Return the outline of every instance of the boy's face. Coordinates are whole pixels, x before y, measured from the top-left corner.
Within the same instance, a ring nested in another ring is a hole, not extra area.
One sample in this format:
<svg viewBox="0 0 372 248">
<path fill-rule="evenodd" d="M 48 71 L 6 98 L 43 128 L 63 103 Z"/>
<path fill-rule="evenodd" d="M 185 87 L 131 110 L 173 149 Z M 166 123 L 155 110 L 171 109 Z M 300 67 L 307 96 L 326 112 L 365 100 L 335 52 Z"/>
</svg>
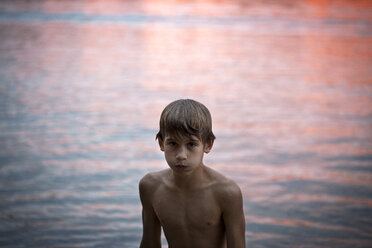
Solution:
<svg viewBox="0 0 372 248">
<path fill-rule="evenodd" d="M 166 135 L 164 140 L 159 140 L 160 149 L 164 152 L 166 161 L 172 170 L 177 173 L 185 173 L 190 172 L 202 165 L 204 153 L 208 153 L 212 147 L 213 143 L 209 144 L 203 144 L 202 141 L 195 136 L 185 136 L 177 137 L 169 135 Z"/>
</svg>

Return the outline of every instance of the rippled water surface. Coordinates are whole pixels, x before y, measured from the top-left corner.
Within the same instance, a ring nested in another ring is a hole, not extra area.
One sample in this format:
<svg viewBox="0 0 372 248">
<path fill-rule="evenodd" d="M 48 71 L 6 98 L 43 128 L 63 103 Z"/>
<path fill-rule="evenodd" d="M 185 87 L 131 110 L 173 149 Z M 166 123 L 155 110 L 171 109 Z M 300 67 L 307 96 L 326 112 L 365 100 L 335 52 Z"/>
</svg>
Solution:
<svg viewBox="0 0 372 248">
<path fill-rule="evenodd" d="M 166 104 L 178 98 L 192 98 L 203 102 L 211 111 L 217 138 L 214 148 L 206 158 L 206 164 L 234 179 L 243 190 L 247 247 L 371 247 L 372 241 L 372 38 L 372 5 L 370 1 L 313 0 L 301 1 L 90 1 L 0 1 L 0 247 L 138 247 L 142 234 L 141 211 L 137 187 L 139 179 L 147 172 L 167 168 L 155 139 L 159 116 Z"/>
</svg>

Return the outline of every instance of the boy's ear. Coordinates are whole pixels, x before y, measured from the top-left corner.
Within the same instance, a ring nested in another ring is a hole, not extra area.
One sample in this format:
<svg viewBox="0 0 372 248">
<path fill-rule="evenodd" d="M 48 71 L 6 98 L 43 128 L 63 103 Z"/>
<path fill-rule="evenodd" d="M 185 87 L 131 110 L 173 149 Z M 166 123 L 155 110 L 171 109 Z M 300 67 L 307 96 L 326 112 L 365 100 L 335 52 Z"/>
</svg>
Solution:
<svg viewBox="0 0 372 248">
<path fill-rule="evenodd" d="M 162 139 L 160 138 L 158 138 L 158 140 L 159 146 L 161 151 L 164 151 L 164 143 Z"/>
<path fill-rule="evenodd" d="M 213 146 L 214 142 L 214 140 L 210 140 L 212 141 L 207 142 L 204 147 L 204 151 L 205 153 L 209 153 Z"/>
</svg>

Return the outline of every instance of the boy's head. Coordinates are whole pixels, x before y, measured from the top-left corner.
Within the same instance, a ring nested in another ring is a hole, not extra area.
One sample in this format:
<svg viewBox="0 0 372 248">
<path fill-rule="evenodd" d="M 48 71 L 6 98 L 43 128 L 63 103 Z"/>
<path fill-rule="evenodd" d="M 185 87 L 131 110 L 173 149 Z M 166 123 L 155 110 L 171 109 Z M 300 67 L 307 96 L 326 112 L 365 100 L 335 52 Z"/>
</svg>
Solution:
<svg viewBox="0 0 372 248">
<path fill-rule="evenodd" d="M 155 138 L 163 141 L 166 135 L 170 135 L 178 137 L 183 136 L 189 136 L 193 135 L 199 138 L 204 144 L 209 143 L 213 143 L 215 137 L 212 131 L 212 122 L 210 113 L 208 109 L 202 104 L 194 100 L 188 99 L 181 99 L 173 102 L 166 106 L 161 115 L 160 122 L 160 129 Z"/>
</svg>

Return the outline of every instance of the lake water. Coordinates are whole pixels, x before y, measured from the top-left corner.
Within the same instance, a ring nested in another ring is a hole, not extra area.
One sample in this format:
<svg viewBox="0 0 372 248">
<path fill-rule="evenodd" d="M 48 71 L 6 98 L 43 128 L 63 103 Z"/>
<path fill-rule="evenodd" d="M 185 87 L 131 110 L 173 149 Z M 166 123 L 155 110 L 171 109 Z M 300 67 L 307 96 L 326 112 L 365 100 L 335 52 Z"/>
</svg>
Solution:
<svg viewBox="0 0 372 248">
<path fill-rule="evenodd" d="M 167 167 L 155 140 L 160 112 L 171 101 L 181 98 L 191 98 L 201 101 L 210 109 L 217 138 L 212 152 L 206 156 L 205 163 L 235 180 L 241 187 L 244 199 L 247 247 L 371 247 L 372 242 L 372 4 L 369 0 L 245 1 L 112 1 L 0 1 L 0 247 L 138 247 L 142 235 L 141 207 L 138 195 L 138 182 L 145 173 Z"/>
</svg>

